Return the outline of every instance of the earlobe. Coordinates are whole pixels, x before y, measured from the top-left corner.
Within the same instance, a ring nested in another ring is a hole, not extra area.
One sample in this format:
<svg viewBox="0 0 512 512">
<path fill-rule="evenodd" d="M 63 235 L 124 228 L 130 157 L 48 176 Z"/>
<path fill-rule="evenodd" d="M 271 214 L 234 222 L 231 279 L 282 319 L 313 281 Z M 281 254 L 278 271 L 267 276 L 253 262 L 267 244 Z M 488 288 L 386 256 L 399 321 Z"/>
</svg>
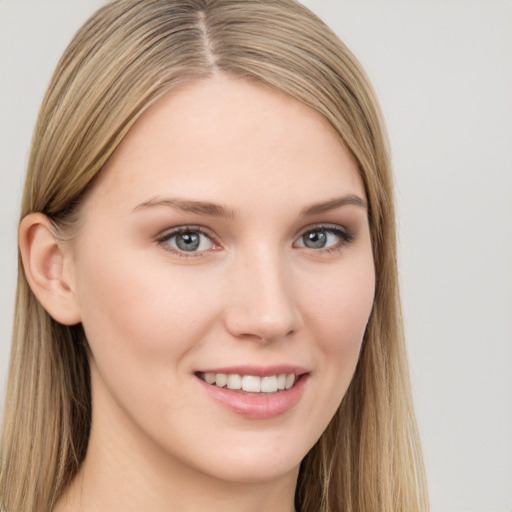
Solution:
<svg viewBox="0 0 512 512">
<path fill-rule="evenodd" d="M 69 247 L 55 236 L 52 223 L 46 216 L 40 213 L 32 213 L 22 219 L 19 229 L 19 245 L 25 273 L 28 283 L 36 297 L 44 308 L 57 322 L 67 325 L 74 325 L 81 321 L 80 311 L 73 288 L 67 281 L 70 275 L 66 276 L 64 270 L 69 265 L 71 256 Z"/>
</svg>

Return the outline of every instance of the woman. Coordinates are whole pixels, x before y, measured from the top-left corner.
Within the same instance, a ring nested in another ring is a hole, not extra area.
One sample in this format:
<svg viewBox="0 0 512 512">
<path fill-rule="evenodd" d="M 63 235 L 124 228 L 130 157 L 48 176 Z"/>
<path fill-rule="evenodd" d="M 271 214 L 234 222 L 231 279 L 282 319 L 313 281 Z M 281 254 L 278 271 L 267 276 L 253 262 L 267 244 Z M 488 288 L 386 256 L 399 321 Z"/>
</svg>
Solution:
<svg viewBox="0 0 512 512">
<path fill-rule="evenodd" d="M 392 184 L 385 135 L 374 94 L 355 58 L 321 21 L 295 1 L 119 0 L 98 11 L 77 34 L 60 61 L 43 103 L 35 133 L 24 194 L 20 227 L 20 269 L 15 330 L 1 449 L 0 500 L 5 511 L 170 510 L 424 511 L 428 509 L 420 451 L 410 396 L 398 298 Z"/>
</svg>

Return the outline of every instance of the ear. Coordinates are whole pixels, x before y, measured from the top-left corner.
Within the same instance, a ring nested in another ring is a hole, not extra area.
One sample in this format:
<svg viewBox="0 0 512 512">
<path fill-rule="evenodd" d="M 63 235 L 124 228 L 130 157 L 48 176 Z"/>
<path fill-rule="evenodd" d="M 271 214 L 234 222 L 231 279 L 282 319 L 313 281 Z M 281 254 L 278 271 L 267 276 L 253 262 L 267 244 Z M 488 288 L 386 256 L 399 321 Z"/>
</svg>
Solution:
<svg viewBox="0 0 512 512">
<path fill-rule="evenodd" d="M 22 219 L 19 229 L 19 243 L 22 260 L 27 281 L 33 292 L 43 307 L 57 322 L 67 325 L 74 325 L 81 321 L 80 309 L 72 286 L 73 264 L 69 242 L 63 242 L 54 235 L 54 228 L 50 220 L 44 215 L 40 213 L 32 213 Z"/>
</svg>

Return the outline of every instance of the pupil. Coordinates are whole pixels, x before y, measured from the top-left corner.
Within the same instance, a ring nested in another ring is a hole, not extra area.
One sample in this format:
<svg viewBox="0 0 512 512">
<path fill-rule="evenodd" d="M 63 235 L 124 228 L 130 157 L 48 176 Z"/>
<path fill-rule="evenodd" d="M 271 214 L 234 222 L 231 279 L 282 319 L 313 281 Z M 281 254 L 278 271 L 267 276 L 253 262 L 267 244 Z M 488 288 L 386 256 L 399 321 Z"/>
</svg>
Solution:
<svg viewBox="0 0 512 512">
<path fill-rule="evenodd" d="M 325 232 L 319 231 L 315 231 L 309 233 L 305 235 L 304 243 L 306 247 L 311 248 L 324 248 L 327 238 Z"/>
<path fill-rule="evenodd" d="M 195 251 L 199 247 L 200 243 L 200 238 L 199 234 L 190 232 L 186 232 L 178 235 L 176 239 L 176 243 L 179 249 L 186 251 Z"/>
</svg>

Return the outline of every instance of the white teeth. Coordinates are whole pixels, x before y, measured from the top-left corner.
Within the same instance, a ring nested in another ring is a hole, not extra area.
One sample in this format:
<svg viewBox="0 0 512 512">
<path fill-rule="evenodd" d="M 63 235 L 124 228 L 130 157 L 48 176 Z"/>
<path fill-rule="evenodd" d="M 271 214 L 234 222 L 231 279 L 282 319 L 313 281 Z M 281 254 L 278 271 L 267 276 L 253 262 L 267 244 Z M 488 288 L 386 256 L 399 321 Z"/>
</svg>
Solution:
<svg viewBox="0 0 512 512">
<path fill-rule="evenodd" d="M 226 386 L 227 382 L 227 376 L 226 374 L 218 373 L 217 375 L 216 373 L 216 378 L 215 385 L 218 387 L 222 387 Z"/>
<path fill-rule="evenodd" d="M 259 393 L 261 390 L 261 378 L 256 376 L 244 375 L 242 378 L 242 389 L 247 392 L 255 392 Z"/>
<path fill-rule="evenodd" d="M 249 375 L 214 373 L 202 373 L 203 380 L 209 384 L 214 385 L 220 388 L 226 387 L 232 390 L 241 390 L 252 393 L 275 393 L 278 391 L 288 390 L 295 384 L 296 378 L 295 374 L 282 374 L 262 377 Z"/>
<path fill-rule="evenodd" d="M 273 393 L 277 392 L 278 388 L 277 381 L 277 377 L 275 376 L 267 376 L 269 377 L 265 377 L 261 378 L 261 392 Z"/>
<path fill-rule="evenodd" d="M 237 390 L 242 388 L 242 378 L 240 375 L 236 374 L 229 374 L 227 377 L 227 386 L 228 388 L 233 390 Z"/>
<path fill-rule="evenodd" d="M 204 376 L 204 380 L 209 384 L 214 384 L 216 380 L 216 374 L 212 373 L 205 373 Z"/>
</svg>

